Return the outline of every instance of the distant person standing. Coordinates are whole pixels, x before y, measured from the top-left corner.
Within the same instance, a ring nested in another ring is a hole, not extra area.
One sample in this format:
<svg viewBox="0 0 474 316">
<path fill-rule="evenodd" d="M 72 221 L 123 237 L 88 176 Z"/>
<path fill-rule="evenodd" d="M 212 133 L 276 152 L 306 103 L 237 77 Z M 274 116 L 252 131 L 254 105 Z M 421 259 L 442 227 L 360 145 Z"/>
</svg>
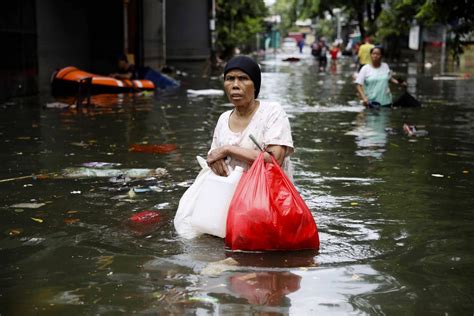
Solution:
<svg viewBox="0 0 474 316">
<path fill-rule="evenodd" d="M 359 72 L 355 81 L 358 94 L 363 102 L 364 106 L 371 108 L 388 107 L 392 105 L 392 95 L 389 86 L 389 82 L 396 84 L 402 84 L 398 80 L 392 77 L 392 72 L 387 64 L 381 61 L 385 50 L 380 46 L 375 46 L 370 51 L 371 63 L 364 65 Z"/>
<path fill-rule="evenodd" d="M 328 47 L 323 39 L 319 43 L 319 70 L 324 72 L 327 64 L 327 59 Z"/>
<path fill-rule="evenodd" d="M 374 46 L 371 42 L 371 38 L 369 37 L 365 37 L 364 44 L 360 45 L 358 53 L 360 67 L 359 65 L 359 72 L 363 66 L 371 63 L 371 56 L 370 52 L 371 50 Z"/>
<path fill-rule="evenodd" d="M 299 48 L 299 52 L 302 53 L 303 53 L 303 49 L 305 45 L 305 39 L 303 38 L 301 38 L 298 42 L 297 44 Z"/>
<path fill-rule="evenodd" d="M 319 59 L 320 54 L 320 50 L 318 42 L 315 40 L 311 45 L 311 54 L 317 59 Z"/>
<path fill-rule="evenodd" d="M 329 53 L 330 53 L 331 57 L 332 64 L 333 63 L 335 63 L 338 58 L 338 55 L 340 50 L 338 46 L 339 45 L 334 44 L 331 49 Z"/>
</svg>

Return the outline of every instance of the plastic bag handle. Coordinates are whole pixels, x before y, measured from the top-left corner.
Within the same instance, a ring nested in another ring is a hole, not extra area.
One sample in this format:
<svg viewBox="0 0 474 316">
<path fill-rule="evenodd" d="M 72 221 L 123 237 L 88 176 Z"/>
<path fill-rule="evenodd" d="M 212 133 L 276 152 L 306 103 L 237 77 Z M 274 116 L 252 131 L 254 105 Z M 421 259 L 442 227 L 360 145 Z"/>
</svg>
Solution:
<svg viewBox="0 0 474 316">
<path fill-rule="evenodd" d="M 261 148 L 261 147 L 258 143 L 254 136 L 251 134 L 249 134 L 249 137 L 254 143 L 260 151 L 265 152 L 265 150 Z"/>
</svg>

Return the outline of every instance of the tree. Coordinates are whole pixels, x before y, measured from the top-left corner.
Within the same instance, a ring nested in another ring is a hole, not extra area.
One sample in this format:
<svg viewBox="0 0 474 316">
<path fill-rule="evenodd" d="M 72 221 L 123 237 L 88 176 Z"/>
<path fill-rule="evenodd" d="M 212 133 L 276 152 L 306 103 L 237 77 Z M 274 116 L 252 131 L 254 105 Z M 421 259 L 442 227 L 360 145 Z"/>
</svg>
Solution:
<svg viewBox="0 0 474 316">
<path fill-rule="evenodd" d="M 231 1 L 223 0 L 216 0 L 217 38 L 216 44 L 222 58 L 229 58 L 234 54 L 235 48 L 247 44 L 258 33 L 264 31 L 264 19 L 268 13 L 267 9 L 263 0 L 235 0 Z"/>
<path fill-rule="evenodd" d="M 341 8 L 349 16 L 349 20 L 357 20 L 362 37 L 369 35 L 374 35 L 378 38 L 397 37 L 408 34 L 412 22 L 416 21 L 427 26 L 437 23 L 449 26 L 454 35 L 453 51 L 460 51 L 461 38 L 474 30 L 474 1 L 470 0 L 350 0 L 346 1 L 342 0 L 277 0 L 278 8 L 286 8 L 289 13 L 284 16 L 290 21 L 284 22 L 290 25 L 300 18 L 315 18 L 324 16 L 325 11 L 332 15 L 333 8 Z"/>
</svg>

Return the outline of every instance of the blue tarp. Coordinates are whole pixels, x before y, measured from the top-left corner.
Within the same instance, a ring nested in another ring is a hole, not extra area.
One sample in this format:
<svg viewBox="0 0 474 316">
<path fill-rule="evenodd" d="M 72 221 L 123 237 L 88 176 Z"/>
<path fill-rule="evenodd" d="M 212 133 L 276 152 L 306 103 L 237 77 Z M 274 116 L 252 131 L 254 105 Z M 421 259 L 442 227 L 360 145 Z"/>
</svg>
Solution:
<svg viewBox="0 0 474 316">
<path fill-rule="evenodd" d="M 149 67 L 144 67 L 140 72 L 141 78 L 152 81 L 157 89 L 166 89 L 175 88 L 180 86 L 180 82 L 176 80 Z"/>
</svg>

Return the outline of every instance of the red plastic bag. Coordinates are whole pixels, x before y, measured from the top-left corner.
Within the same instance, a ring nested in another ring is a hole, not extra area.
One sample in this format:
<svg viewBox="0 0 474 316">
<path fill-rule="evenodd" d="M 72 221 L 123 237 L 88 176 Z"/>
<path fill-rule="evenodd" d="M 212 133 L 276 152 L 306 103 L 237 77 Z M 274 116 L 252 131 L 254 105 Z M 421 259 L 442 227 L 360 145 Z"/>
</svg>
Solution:
<svg viewBox="0 0 474 316">
<path fill-rule="evenodd" d="M 319 237 L 315 221 L 309 209 L 291 182 L 287 177 L 274 158 L 272 163 L 265 163 L 263 153 L 261 153 L 248 171 L 244 173 L 238 185 L 230 205 L 227 221 L 226 246 L 232 250 L 258 251 L 271 250 L 288 250 L 319 249 Z"/>
</svg>

